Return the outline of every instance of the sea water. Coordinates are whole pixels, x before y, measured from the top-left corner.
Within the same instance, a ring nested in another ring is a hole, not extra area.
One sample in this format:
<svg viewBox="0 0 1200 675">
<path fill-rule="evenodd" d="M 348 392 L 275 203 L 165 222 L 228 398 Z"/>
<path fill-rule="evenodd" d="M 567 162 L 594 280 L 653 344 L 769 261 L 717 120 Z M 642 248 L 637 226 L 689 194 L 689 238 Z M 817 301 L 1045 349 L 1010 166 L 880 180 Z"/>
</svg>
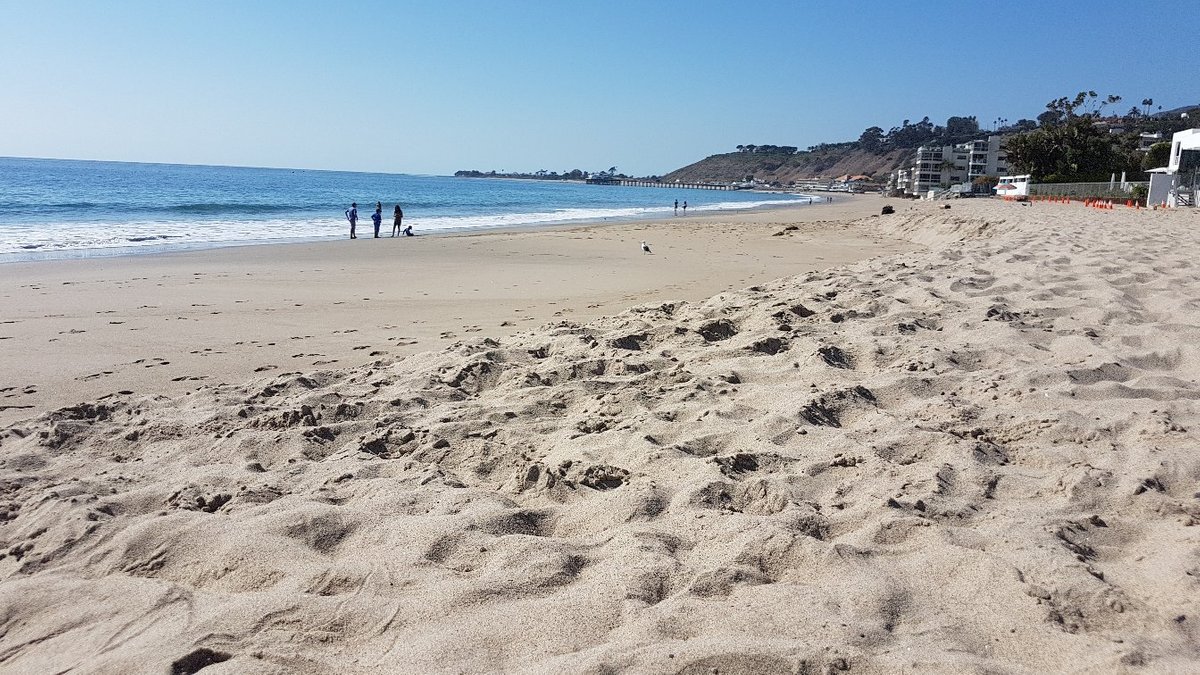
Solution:
<svg viewBox="0 0 1200 675">
<path fill-rule="evenodd" d="M 811 202 L 803 195 L 667 188 L 590 185 L 576 182 L 449 177 L 308 170 L 13 158 L 0 158 L 0 262 L 22 260 L 110 255 L 274 242 L 327 240 L 349 236 L 344 212 L 355 201 L 359 206 L 358 236 L 372 236 L 371 214 L 377 201 L 383 204 L 382 236 L 390 235 L 394 205 L 399 204 L 417 234 L 496 228 L 623 220 L 672 216 L 675 200 L 687 201 L 689 214 Z"/>
</svg>

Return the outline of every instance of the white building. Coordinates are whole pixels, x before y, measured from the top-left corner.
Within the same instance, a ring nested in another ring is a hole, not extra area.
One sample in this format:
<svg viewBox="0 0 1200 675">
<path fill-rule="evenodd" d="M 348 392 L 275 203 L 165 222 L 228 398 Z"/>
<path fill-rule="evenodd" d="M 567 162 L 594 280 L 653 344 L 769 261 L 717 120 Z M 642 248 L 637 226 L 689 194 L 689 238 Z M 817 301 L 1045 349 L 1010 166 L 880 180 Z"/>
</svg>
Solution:
<svg viewBox="0 0 1200 675">
<path fill-rule="evenodd" d="M 1197 190 L 1200 185 L 1200 127 L 1174 133 L 1172 140 L 1168 166 L 1150 170 L 1151 177 L 1147 202 L 1147 206 L 1162 205 L 1169 207 L 1197 206 Z"/>
<path fill-rule="evenodd" d="M 1163 141 L 1163 135 L 1159 131 L 1154 133 L 1141 133 L 1139 136 L 1139 152 L 1148 152 L 1153 144 Z"/>
<path fill-rule="evenodd" d="M 1002 148 L 1002 137 L 993 135 L 987 138 L 955 145 L 937 146 L 922 146 L 918 148 L 912 164 L 895 171 L 889 179 L 889 191 L 894 194 L 922 197 L 932 194 L 956 192 L 981 192 L 989 195 L 991 190 L 976 190 L 972 181 L 982 176 L 1000 176 L 1008 171 L 1006 156 Z"/>
</svg>

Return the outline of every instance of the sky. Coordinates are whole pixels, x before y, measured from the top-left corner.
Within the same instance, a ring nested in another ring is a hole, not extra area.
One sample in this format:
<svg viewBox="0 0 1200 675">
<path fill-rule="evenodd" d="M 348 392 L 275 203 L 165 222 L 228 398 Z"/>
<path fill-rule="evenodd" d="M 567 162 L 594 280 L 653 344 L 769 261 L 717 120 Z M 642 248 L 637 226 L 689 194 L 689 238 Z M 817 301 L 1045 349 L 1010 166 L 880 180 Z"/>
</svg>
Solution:
<svg viewBox="0 0 1200 675">
<path fill-rule="evenodd" d="M 1175 16 L 1189 3 L 1154 0 L 887 2 L 652 0 L 466 0 L 317 2 L 304 0 L 0 0 L 0 156 L 37 157 L 295 168 L 445 175 L 460 169 L 511 171 L 607 170 L 642 176 L 662 174 L 741 144 L 806 146 L 856 139 L 867 126 L 896 127 L 903 121 L 973 115 L 987 128 L 997 119 L 1035 118 L 1052 99 L 1086 90 L 1123 96 L 1120 113 L 1148 97 L 1165 109 L 1200 103 L 1200 80 L 1179 70 L 1200 48 L 1200 37 Z"/>
</svg>

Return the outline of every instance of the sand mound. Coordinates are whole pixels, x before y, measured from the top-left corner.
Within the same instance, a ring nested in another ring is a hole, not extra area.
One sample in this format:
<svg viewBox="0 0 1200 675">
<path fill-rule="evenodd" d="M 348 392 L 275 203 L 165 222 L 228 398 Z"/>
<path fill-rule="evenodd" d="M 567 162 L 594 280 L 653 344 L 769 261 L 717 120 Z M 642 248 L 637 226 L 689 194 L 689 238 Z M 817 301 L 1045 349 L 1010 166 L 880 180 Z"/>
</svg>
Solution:
<svg viewBox="0 0 1200 675">
<path fill-rule="evenodd" d="M 1186 214 L 1106 212 L 989 203 L 881 217 L 878 226 L 937 247 L 720 295 L 699 303 L 644 306 L 586 324 L 560 322 L 510 339 L 461 342 L 445 350 L 348 370 L 291 373 L 166 400 L 117 394 L 0 430 L 1 535 L 0 662 L 23 671 L 322 672 L 540 671 L 545 672 L 981 672 L 1198 668 L 1200 461 L 1195 449 L 1200 284 L 1196 282 L 1197 219 Z"/>
</svg>

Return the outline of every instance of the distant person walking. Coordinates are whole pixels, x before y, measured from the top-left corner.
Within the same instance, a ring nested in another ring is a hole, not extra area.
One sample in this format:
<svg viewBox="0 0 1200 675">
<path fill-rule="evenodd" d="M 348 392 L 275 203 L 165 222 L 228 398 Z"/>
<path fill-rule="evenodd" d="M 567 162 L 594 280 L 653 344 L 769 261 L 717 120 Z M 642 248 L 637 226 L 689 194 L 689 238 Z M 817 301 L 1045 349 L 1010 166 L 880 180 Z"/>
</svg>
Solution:
<svg viewBox="0 0 1200 675">
<path fill-rule="evenodd" d="M 350 239 L 356 239 L 356 225 L 358 218 L 357 206 L 356 202 L 353 202 L 350 208 L 346 210 L 345 215 L 350 224 Z"/>
<path fill-rule="evenodd" d="M 399 204 L 396 204 L 394 210 L 393 216 L 394 220 L 392 234 L 391 236 L 394 237 L 401 233 L 402 229 L 403 212 Z"/>
<path fill-rule="evenodd" d="M 372 219 L 374 231 L 374 238 L 380 238 L 380 228 L 382 220 L 382 208 L 381 203 L 377 203 L 376 208 L 371 217 Z"/>
<path fill-rule="evenodd" d="M 679 201 L 675 199 L 674 205 L 674 209 L 675 215 L 678 215 L 679 207 Z"/>
</svg>

